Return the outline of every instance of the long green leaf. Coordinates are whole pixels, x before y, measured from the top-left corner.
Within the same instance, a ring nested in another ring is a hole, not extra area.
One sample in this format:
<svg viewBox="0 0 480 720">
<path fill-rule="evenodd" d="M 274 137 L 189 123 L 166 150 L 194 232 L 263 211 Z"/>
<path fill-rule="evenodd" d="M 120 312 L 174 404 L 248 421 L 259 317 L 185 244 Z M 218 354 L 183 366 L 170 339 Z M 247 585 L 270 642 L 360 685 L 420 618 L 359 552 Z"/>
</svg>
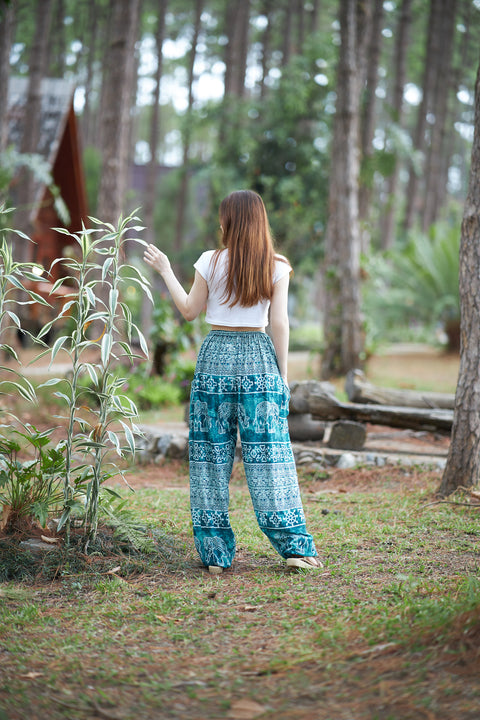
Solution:
<svg viewBox="0 0 480 720">
<path fill-rule="evenodd" d="M 50 364 L 52 364 L 56 356 L 59 351 L 64 345 L 65 343 L 69 338 L 68 336 L 62 336 L 58 338 L 57 338 L 52 348 L 51 355 L 51 359 Z"/>
<path fill-rule="evenodd" d="M 135 450 L 136 448 L 135 443 L 135 439 L 131 429 L 127 424 L 120 420 L 120 424 L 122 425 L 127 443 L 132 454 L 135 454 Z"/>
<path fill-rule="evenodd" d="M 111 333 L 105 333 L 102 339 L 101 344 L 101 358 L 103 366 L 105 367 L 108 365 L 113 345 L 113 339 Z"/>
</svg>

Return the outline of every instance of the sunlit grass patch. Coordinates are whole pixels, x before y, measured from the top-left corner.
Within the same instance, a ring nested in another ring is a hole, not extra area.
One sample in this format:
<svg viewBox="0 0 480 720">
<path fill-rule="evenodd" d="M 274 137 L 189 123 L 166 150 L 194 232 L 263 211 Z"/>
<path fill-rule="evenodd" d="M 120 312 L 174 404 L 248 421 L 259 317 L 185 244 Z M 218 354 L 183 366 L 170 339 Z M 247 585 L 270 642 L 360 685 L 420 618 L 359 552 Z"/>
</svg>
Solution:
<svg viewBox="0 0 480 720">
<path fill-rule="evenodd" d="M 97 564 L 91 557 L 88 566 L 60 574 L 52 584 L 0 584 L 0 639 L 10 652 L 4 670 L 8 678 L 8 690 L 0 693 L 0 708 L 13 705 L 23 712 L 36 694 L 52 696 L 60 702 L 38 700 L 45 717 L 49 706 L 52 719 L 84 717 L 92 702 L 126 717 L 135 710 L 136 718 L 148 718 L 182 704 L 186 718 L 225 717 L 235 700 L 251 696 L 285 719 L 291 707 L 307 703 L 306 698 L 334 697 L 341 706 L 349 703 L 353 692 L 375 704 L 382 668 L 369 661 L 387 652 L 394 653 L 389 661 L 403 684 L 403 693 L 420 713 L 423 683 L 430 682 L 430 696 L 452 703 L 459 687 L 453 678 L 434 680 L 424 664 L 436 662 L 432 638 L 450 637 L 462 612 L 475 613 L 480 605 L 478 515 L 476 510 L 459 505 L 433 505 L 437 475 L 404 475 L 394 470 L 385 470 L 384 485 L 374 476 L 358 473 L 356 478 L 317 480 L 307 474 L 300 479 L 308 527 L 315 537 L 324 568 L 319 572 L 290 574 L 259 530 L 241 471 L 231 482 L 231 515 L 237 541 L 237 556 L 232 570 L 219 577 L 209 576 L 197 558 L 192 539 L 187 479 L 178 478 L 171 486 L 139 487 L 133 494 L 125 487 L 139 521 L 157 530 L 158 550 L 142 559 L 132 554 Z M 29 672 L 40 673 L 38 680 L 25 678 Z M 62 705 L 78 703 L 78 713 Z M 473 686 L 468 686 L 469 697 L 476 702 Z M 358 718 L 375 717 L 371 710 Z"/>
</svg>

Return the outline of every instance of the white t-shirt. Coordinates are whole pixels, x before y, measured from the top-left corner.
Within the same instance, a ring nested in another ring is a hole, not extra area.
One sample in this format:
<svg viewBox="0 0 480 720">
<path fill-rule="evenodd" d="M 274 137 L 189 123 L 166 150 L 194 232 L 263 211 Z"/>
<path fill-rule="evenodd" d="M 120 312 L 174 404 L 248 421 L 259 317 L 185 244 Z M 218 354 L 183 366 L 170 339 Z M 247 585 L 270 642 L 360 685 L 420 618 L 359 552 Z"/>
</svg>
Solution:
<svg viewBox="0 0 480 720">
<path fill-rule="evenodd" d="M 214 250 L 210 250 L 203 253 L 193 266 L 207 282 L 208 292 L 206 320 L 209 324 L 228 327 L 265 327 L 268 323 L 268 311 L 270 304 L 270 300 L 264 300 L 252 307 L 247 307 L 236 304 L 229 308 L 229 302 L 225 302 L 225 287 L 228 257 L 228 251 L 224 250 L 220 253 L 215 272 L 212 279 Z M 291 268 L 289 264 L 275 258 L 273 280 L 274 284 L 290 272 Z"/>
</svg>

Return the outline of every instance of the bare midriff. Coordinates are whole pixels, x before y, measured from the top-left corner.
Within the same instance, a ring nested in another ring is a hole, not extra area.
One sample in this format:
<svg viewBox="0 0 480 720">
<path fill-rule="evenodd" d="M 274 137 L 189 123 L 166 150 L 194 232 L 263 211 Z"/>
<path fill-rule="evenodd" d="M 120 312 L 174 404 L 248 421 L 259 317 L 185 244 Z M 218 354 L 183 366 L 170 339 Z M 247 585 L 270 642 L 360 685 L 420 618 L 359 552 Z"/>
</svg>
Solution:
<svg viewBox="0 0 480 720">
<path fill-rule="evenodd" d="M 266 328 L 262 327 L 240 327 L 222 326 L 212 325 L 211 328 L 212 330 L 235 331 L 241 331 L 264 332 Z"/>
</svg>

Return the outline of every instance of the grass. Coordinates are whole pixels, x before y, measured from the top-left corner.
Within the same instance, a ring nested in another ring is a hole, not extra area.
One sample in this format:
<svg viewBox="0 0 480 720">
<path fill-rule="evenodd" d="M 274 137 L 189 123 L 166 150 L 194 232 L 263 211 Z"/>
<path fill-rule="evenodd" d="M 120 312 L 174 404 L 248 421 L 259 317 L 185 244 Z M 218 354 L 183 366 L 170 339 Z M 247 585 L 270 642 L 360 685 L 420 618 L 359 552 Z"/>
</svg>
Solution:
<svg viewBox="0 0 480 720">
<path fill-rule="evenodd" d="M 478 642 L 473 651 L 466 642 L 466 630 L 480 628 L 479 509 L 458 504 L 431 504 L 439 475 L 418 469 L 332 471 L 327 479 L 317 480 L 306 472 L 300 481 L 310 531 L 314 534 L 325 568 L 319 573 L 288 574 L 256 525 L 241 470 L 237 467 L 231 486 L 231 520 L 237 536 L 237 556 L 233 571 L 212 578 L 200 567 L 191 538 L 185 465 L 178 465 L 175 480 L 163 480 L 160 466 L 154 488 L 140 483 L 131 501 L 142 521 L 154 523 L 163 539 L 151 556 L 92 557 L 81 570 L 63 568 L 54 581 L 39 578 L 29 583 L 8 582 L 0 586 L 0 718 L 73 719 L 97 716 L 115 718 L 260 718 L 381 719 L 477 717 L 480 688 L 476 675 L 459 671 L 478 660 Z"/>
<path fill-rule="evenodd" d="M 231 518 L 237 540 L 237 555 L 233 571 L 211 578 L 200 565 L 192 542 L 186 465 L 167 461 L 164 465 L 133 469 L 127 478 L 137 491 L 132 495 L 121 486 L 141 524 L 152 527 L 153 548 L 150 553 L 135 552 L 124 542 L 114 544 L 104 536 L 88 558 L 64 551 L 51 551 L 40 560 L 26 552 L 11 557 L 0 544 L 0 574 L 10 561 L 10 576 L 23 574 L 25 579 L 0 582 L 0 720 L 77 720 L 97 717 L 115 720 L 202 720 L 254 718 L 273 720 L 449 720 L 477 720 L 480 697 L 479 669 L 480 625 L 480 509 L 468 495 L 451 498 L 452 504 L 434 502 L 440 474 L 426 468 L 367 467 L 310 474 L 302 470 L 301 485 L 309 530 L 314 534 L 324 567 L 321 572 L 289 575 L 256 524 L 242 471 L 237 465 L 231 485 Z M 388 354 L 370 359 L 366 374 L 372 382 L 389 386 L 454 391 L 458 359 L 418 353 L 414 357 Z M 312 356 L 292 355 L 292 380 L 312 376 Z M 141 417 L 145 423 L 182 421 L 183 409 L 173 408 Z"/>
</svg>

